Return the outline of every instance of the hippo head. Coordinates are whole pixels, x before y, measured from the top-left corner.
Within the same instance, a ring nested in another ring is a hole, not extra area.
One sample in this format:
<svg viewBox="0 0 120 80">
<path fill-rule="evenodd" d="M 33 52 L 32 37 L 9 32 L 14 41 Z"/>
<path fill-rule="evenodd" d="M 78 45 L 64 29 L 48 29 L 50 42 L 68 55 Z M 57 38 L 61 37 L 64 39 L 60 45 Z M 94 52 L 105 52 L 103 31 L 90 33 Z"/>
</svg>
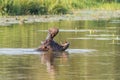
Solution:
<svg viewBox="0 0 120 80">
<path fill-rule="evenodd" d="M 62 51 L 66 50 L 69 46 L 69 42 L 64 42 L 66 43 L 59 44 L 52 39 L 58 34 L 59 30 L 58 28 L 51 28 L 48 30 L 48 34 L 46 39 L 42 44 L 37 50 L 40 51 L 50 51 L 48 50 L 57 51 Z"/>
</svg>

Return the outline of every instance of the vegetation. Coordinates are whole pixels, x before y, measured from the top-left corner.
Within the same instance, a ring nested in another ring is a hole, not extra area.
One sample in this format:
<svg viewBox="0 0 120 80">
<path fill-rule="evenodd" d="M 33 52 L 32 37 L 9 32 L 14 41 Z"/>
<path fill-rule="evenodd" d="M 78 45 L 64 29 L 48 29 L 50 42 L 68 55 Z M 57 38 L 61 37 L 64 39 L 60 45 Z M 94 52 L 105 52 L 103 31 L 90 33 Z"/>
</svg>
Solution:
<svg viewBox="0 0 120 80">
<path fill-rule="evenodd" d="M 68 13 L 73 10 L 78 9 L 102 9 L 113 10 L 120 9 L 120 0 L 0 0 L 0 15 L 36 15 L 41 14 L 39 15 L 46 14 L 64 14 Z"/>
</svg>

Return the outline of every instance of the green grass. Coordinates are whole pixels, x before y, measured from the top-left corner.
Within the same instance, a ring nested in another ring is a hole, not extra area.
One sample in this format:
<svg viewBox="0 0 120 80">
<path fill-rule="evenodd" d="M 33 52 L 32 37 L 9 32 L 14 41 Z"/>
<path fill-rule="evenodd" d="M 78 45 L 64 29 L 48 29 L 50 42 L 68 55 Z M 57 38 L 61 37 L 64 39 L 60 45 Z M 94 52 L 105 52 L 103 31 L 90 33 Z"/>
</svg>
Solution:
<svg viewBox="0 0 120 80">
<path fill-rule="evenodd" d="M 102 9 L 105 10 L 103 9 L 108 10 L 120 10 L 120 4 L 116 3 L 109 3 L 111 4 L 107 3 L 105 3 L 103 4 L 99 6 L 98 5 L 98 9 Z"/>
<path fill-rule="evenodd" d="M 102 10 L 100 9 L 104 10 L 102 9 L 107 10 L 119 10 L 120 8 L 120 1 L 118 0 L 0 0 L 0 15 L 36 15 L 51 14 L 65 14 L 73 10 L 78 9 L 95 9 Z"/>
</svg>

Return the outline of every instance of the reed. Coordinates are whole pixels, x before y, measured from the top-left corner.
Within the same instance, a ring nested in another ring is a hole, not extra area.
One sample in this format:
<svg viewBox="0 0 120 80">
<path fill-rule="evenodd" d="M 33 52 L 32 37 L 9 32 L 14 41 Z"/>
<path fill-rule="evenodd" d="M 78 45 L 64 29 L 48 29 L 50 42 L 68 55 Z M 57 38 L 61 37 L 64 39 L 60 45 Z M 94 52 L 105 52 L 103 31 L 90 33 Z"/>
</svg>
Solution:
<svg viewBox="0 0 120 80">
<path fill-rule="evenodd" d="M 120 1 L 118 0 L 0 0 L 0 14 L 3 15 L 37 15 L 42 14 L 40 15 L 45 14 L 65 14 L 69 12 L 70 11 L 77 9 L 102 9 L 113 10 L 120 9 Z"/>
</svg>

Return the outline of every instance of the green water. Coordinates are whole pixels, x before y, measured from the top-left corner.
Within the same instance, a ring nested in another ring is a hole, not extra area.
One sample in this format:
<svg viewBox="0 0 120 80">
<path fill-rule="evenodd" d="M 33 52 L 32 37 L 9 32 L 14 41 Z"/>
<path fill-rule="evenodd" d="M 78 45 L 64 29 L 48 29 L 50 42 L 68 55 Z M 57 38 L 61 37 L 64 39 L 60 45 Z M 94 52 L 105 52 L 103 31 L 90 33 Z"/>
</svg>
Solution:
<svg viewBox="0 0 120 80">
<path fill-rule="evenodd" d="M 112 19 L 110 20 L 106 20 L 84 21 L 65 21 L 53 22 L 37 23 L 25 24 L 21 25 L 1 26 L 0 29 L 0 80 L 120 80 L 120 27 L 120 20 L 118 19 Z M 8 49 L 18 50 L 22 48 L 23 49 L 33 49 L 37 48 L 40 44 L 40 42 L 46 38 L 48 28 L 53 27 L 57 27 L 60 29 L 60 33 L 57 35 L 55 39 L 58 43 L 66 41 L 70 42 L 70 46 L 67 52 L 62 52 L 56 53 L 50 52 L 33 54 L 33 52 L 28 52 L 31 54 L 22 54 L 17 51 L 13 53 L 9 51 L 7 52 Z M 3 49 L 7 50 L 4 54 L 1 50 Z"/>
</svg>

